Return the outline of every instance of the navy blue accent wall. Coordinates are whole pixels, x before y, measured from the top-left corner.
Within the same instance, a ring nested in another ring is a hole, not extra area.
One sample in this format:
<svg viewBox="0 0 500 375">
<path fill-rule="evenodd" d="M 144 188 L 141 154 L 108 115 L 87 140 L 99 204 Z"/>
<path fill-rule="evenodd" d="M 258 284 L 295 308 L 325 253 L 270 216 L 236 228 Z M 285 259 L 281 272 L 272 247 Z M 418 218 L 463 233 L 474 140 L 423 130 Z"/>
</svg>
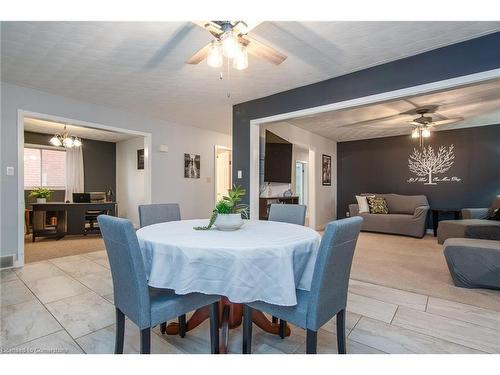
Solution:
<svg viewBox="0 0 500 375">
<path fill-rule="evenodd" d="M 478 38 L 444 47 L 406 58 L 387 63 L 313 84 L 243 103 L 233 105 L 233 181 L 249 189 L 250 153 L 250 120 L 366 96 L 480 72 L 500 68 L 500 31 Z M 241 179 L 236 178 L 238 169 L 242 171 L 243 175 Z M 250 199 L 246 195 L 246 204 Z"/>
</svg>

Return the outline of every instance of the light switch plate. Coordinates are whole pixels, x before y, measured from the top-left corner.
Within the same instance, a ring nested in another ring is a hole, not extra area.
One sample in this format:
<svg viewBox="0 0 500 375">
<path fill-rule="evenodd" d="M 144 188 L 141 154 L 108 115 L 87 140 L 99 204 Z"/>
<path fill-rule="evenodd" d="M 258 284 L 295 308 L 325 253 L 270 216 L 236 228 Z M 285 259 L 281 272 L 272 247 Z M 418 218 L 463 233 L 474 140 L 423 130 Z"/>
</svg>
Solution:
<svg viewBox="0 0 500 375">
<path fill-rule="evenodd" d="M 14 176 L 14 167 L 10 166 L 9 166 L 7 167 L 6 168 L 6 174 L 9 176 Z"/>
<path fill-rule="evenodd" d="M 168 152 L 168 145 L 166 145 L 162 144 L 161 146 L 160 144 L 159 151 L 162 152 Z"/>
<path fill-rule="evenodd" d="M 237 172 L 237 178 L 240 179 L 242 178 L 242 172 L 243 171 L 239 170 Z"/>
</svg>

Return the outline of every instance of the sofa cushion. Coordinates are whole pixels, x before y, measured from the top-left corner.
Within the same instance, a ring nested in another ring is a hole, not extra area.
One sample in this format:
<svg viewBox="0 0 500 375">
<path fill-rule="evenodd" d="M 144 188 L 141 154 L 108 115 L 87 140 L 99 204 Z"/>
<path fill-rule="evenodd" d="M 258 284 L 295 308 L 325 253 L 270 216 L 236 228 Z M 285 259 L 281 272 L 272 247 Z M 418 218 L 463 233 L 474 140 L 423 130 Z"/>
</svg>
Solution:
<svg viewBox="0 0 500 375">
<path fill-rule="evenodd" d="M 480 227 L 484 226 L 487 227 L 496 226 L 500 227 L 500 222 L 483 219 L 466 219 L 464 220 L 443 220 L 439 222 L 438 229 L 438 243 L 441 244 L 448 238 L 464 238 L 467 228 L 474 227 Z"/>
<path fill-rule="evenodd" d="M 411 196 L 395 194 L 387 194 L 383 197 L 385 197 L 389 210 L 389 213 L 404 214 L 413 214 L 416 208 L 420 206 L 429 206 L 426 196 L 422 195 L 413 195 Z"/>
<path fill-rule="evenodd" d="M 371 214 L 388 214 L 389 212 L 385 198 L 381 197 L 370 197 L 368 198 L 367 198 Z"/>
</svg>

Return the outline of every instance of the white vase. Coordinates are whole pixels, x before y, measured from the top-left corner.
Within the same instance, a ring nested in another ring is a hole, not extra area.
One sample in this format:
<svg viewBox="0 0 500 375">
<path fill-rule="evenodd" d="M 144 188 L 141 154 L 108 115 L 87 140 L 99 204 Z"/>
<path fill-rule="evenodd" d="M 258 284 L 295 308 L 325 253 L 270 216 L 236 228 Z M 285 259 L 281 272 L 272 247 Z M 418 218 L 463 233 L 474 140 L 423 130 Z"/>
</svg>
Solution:
<svg viewBox="0 0 500 375">
<path fill-rule="evenodd" d="M 218 214 L 214 224 L 219 230 L 226 231 L 233 231 L 238 229 L 243 225 L 243 221 L 241 217 L 241 214 L 237 213 L 239 214 Z"/>
<path fill-rule="evenodd" d="M 46 203 L 46 198 L 36 198 L 37 203 Z"/>
</svg>

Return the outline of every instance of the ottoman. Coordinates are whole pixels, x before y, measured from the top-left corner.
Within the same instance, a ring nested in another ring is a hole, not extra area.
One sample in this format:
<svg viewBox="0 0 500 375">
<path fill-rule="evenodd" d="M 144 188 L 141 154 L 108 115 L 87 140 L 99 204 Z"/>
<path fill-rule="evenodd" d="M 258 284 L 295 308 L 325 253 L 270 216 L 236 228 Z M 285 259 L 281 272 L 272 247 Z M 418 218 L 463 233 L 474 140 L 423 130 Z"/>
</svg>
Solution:
<svg viewBox="0 0 500 375">
<path fill-rule="evenodd" d="M 446 239 L 451 238 L 466 238 L 466 231 L 471 228 L 486 227 L 493 229 L 495 229 L 494 227 L 500 228 L 500 221 L 487 220 L 483 219 L 466 219 L 462 220 L 444 220 L 439 222 L 438 230 L 437 235 L 439 244 L 443 244 Z"/>
<path fill-rule="evenodd" d="M 452 238 L 446 240 L 444 244 L 444 253 L 450 273 L 455 285 L 459 287 L 472 288 L 483 288 L 500 290 L 500 241 L 473 239 Z"/>
</svg>

